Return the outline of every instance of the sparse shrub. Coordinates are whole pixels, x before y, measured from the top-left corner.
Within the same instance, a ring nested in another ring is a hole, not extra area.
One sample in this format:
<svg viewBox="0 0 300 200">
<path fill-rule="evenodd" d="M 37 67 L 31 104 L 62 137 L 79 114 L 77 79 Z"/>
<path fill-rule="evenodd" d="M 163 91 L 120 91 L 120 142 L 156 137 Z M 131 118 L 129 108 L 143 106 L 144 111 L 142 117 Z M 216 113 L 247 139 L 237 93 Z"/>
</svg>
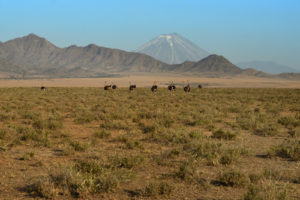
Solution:
<svg viewBox="0 0 300 200">
<path fill-rule="evenodd" d="M 97 129 L 94 133 L 94 136 L 97 138 L 104 139 L 102 138 L 107 138 L 111 136 L 111 133 L 106 130 L 102 129 L 98 130 Z"/>
<path fill-rule="evenodd" d="M 297 120 L 295 117 L 291 116 L 284 116 L 286 117 L 282 117 L 278 119 L 278 123 L 279 123 L 285 126 L 286 127 L 292 126 L 295 127 L 300 126 L 300 120 Z"/>
<path fill-rule="evenodd" d="M 112 174 L 108 174 L 110 175 L 105 175 L 99 176 L 94 180 L 92 189 L 92 193 L 103 193 L 116 191 L 114 190 L 119 186 L 119 182 L 118 178 L 114 175 Z"/>
<path fill-rule="evenodd" d="M 225 171 L 224 171 L 220 173 L 219 178 L 220 183 L 226 186 L 237 187 L 245 187 L 248 183 L 249 181 L 247 176 L 243 173 L 239 171 L 237 171 L 233 169 Z"/>
<path fill-rule="evenodd" d="M 63 193 L 67 190 L 72 196 L 77 198 L 90 193 L 90 194 L 99 193 L 104 193 L 114 191 L 118 187 L 120 180 L 116 172 L 105 169 L 99 162 L 93 161 L 80 160 L 75 164 L 73 168 L 66 169 L 56 172 L 50 174 L 50 178 L 56 189 Z"/>
<path fill-rule="evenodd" d="M 127 143 L 130 139 L 125 135 L 119 135 L 119 136 L 112 138 L 113 139 L 110 141 L 115 142 Z"/>
<path fill-rule="evenodd" d="M 189 133 L 189 137 L 192 139 L 199 139 L 203 138 L 203 133 L 199 131 L 192 131 Z"/>
<path fill-rule="evenodd" d="M 143 132 L 143 133 L 148 134 L 149 133 L 153 133 L 153 134 L 157 133 L 158 129 L 157 125 L 156 124 L 148 125 L 141 124 L 141 128 Z"/>
<path fill-rule="evenodd" d="M 18 126 L 16 129 L 17 133 L 21 135 L 20 137 L 19 137 L 21 141 L 27 141 L 31 140 L 35 142 L 36 142 L 37 145 L 42 146 L 49 147 L 50 145 L 50 140 L 49 140 L 47 132 L 40 130 L 34 129 L 28 126 Z"/>
<path fill-rule="evenodd" d="M 83 110 L 85 111 L 81 111 L 76 114 L 76 118 L 75 118 L 74 122 L 78 124 L 82 124 L 89 123 L 95 120 L 96 120 L 96 118 L 97 116 L 93 113 L 87 110 Z"/>
<path fill-rule="evenodd" d="M 46 122 L 46 128 L 51 130 L 55 130 L 60 129 L 63 127 L 63 123 L 61 119 L 53 119 L 49 118 Z"/>
<path fill-rule="evenodd" d="M 106 120 L 100 125 L 100 129 L 101 128 L 109 130 L 115 129 L 116 130 L 128 130 L 129 128 L 127 124 L 125 123 L 127 122 L 114 120 L 110 121 Z"/>
<path fill-rule="evenodd" d="M 208 185 L 205 179 L 204 180 L 201 176 L 202 173 L 201 168 L 198 167 L 199 163 L 197 160 L 192 159 L 184 162 L 179 166 L 178 170 L 175 174 L 175 177 L 177 177 L 187 182 L 192 183 L 199 184 L 205 187 Z"/>
<path fill-rule="evenodd" d="M 76 151 L 81 151 L 81 152 L 86 150 L 88 147 L 88 145 L 86 144 L 81 143 L 78 141 L 72 141 L 69 143 L 72 148 Z"/>
<path fill-rule="evenodd" d="M 174 143 L 179 144 L 187 144 L 190 139 L 190 138 L 187 131 L 184 129 L 178 129 L 174 130 L 168 129 L 170 130 L 166 130 L 164 133 L 160 134 L 156 137 L 157 141 L 174 144 Z"/>
<path fill-rule="evenodd" d="M 35 179 L 30 181 L 30 182 L 27 186 L 23 188 L 25 192 L 29 193 L 31 196 L 35 197 L 39 197 L 43 198 L 50 199 L 54 198 L 56 195 L 56 191 L 53 184 L 49 178 L 47 177 L 39 177 Z"/>
<path fill-rule="evenodd" d="M 27 111 L 25 111 L 21 113 L 21 118 L 26 119 L 34 120 L 40 118 L 41 116 L 39 113 Z"/>
<path fill-rule="evenodd" d="M 248 154 L 248 150 L 244 148 L 227 148 L 220 143 L 218 143 L 205 139 L 201 139 L 203 140 L 194 141 L 186 145 L 185 145 L 183 149 L 192 153 L 192 155 L 196 158 L 204 158 L 207 162 L 208 165 L 212 165 L 215 166 L 219 164 L 229 165 L 235 162 L 239 159 L 241 155 L 246 155 Z"/>
<path fill-rule="evenodd" d="M 262 176 L 261 174 L 251 173 L 250 175 L 249 173 L 249 178 L 251 182 L 251 183 L 256 184 L 261 180 Z"/>
<path fill-rule="evenodd" d="M 237 135 L 236 133 L 233 133 L 229 131 L 225 131 L 222 129 L 218 129 L 218 130 L 213 132 L 212 137 L 213 138 L 221 139 L 230 140 L 235 139 Z"/>
<path fill-rule="evenodd" d="M 20 159 L 21 160 L 29 160 L 34 157 L 35 153 L 33 152 L 28 152 L 24 154 Z"/>
<path fill-rule="evenodd" d="M 179 155 L 180 155 L 181 151 L 180 153 L 180 150 L 176 149 L 173 149 L 167 153 L 166 156 L 168 158 L 173 158 Z"/>
<path fill-rule="evenodd" d="M 109 162 L 110 160 L 108 167 L 113 168 L 125 168 L 130 169 L 134 167 L 139 165 L 145 161 L 145 158 L 140 156 L 136 156 L 120 157 L 120 156 L 116 154 L 116 155 L 109 157 Z"/>
<path fill-rule="evenodd" d="M 143 196 L 150 197 L 154 197 L 160 195 L 170 195 L 172 192 L 174 188 L 172 185 L 166 182 L 155 183 L 153 182 L 151 183 L 149 183 L 141 192 Z"/>
<path fill-rule="evenodd" d="M 299 170 L 297 174 L 296 175 L 296 177 L 291 181 L 297 184 L 300 184 L 300 171 Z"/>
<path fill-rule="evenodd" d="M 280 145 L 276 146 L 272 146 L 269 151 L 268 154 L 268 156 L 276 156 L 284 158 L 288 158 L 294 161 L 299 161 L 300 159 L 300 140 L 295 140 L 293 141 L 289 141 Z"/>
<path fill-rule="evenodd" d="M 34 120 L 32 124 L 33 128 L 41 130 L 44 129 L 55 130 L 60 129 L 64 126 L 63 125 L 62 119 L 59 118 L 57 119 L 53 117 L 49 117 L 47 120 L 43 120 L 39 118 Z"/>
<path fill-rule="evenodd" d="M 263 124 L 262 126 L 258 127 L 255 129 L 254 130 L 254 134 L 262 136 L 274 136 L 278 134 L 278 126 L 275 124 Z"/>
<path fill-rule="evenodd" d="M 0 138 L 1 140 L 5 139 L 6 136 L 8 132 L 7 129 L 3 128 L 1 129 L 0 130 Z"/>
<path fill-rule="evenodd" d="M 178 173 L 177 171 L 176 176 L 183 180 L 190 181 L 193 179 L 195 167 L 193 163 L 194 162 L 188 161 L 190 162 L 184 162 L 179 168 Z"/>
<path fill-rule="evenodd" d="M 138 148 L 143 149 L 143 147 L 142 143 L 138 142 L 140 141 L 134 141 L 130 140 L 125 143 L 127 144 L 125 144 L 127 149 L 131 149 Z"/>
<path fill-rule="evenodd" d="M 266 120 L 263 120 L 263 121 L 259 119 L 256 115 L 249 113 L 243 113 L 239 115 L 236 120 L 238 124 L 239 124 L 242 129 L 247 130 L 253 130 L 257 128 L 257 126 L 261 123 L 259 122 L 263 122 Z M 259 116 L 261 116 L 260 114 Z"/>
<path fill-rule="evenodd" d="M 271 180 L 264 180 L 258 185 L 252 185 L 252 184 L 248 187 L 248 191 L 247 192 L 244 196 L 243 199 L 246 200 L 277 200 L 288 200 L 287 186 L 285 184 L 279 183 L 275 181 Z"/>
<path fill-rule="evenodd" d="M 280 180 L 282 179 L 282 175 L 281 171 L 274 168 L 268 168 L 264 169 L 262 176 L 266 179 L 275 180 Z"/>
<path fill-rule="evenodd" d="M 104 170 L 103 166 L 100 163 L 93 160 L 80 160 L 76 162 L 74 166 L 75 170 L 80 172 L 83 173 L 92 174 L 94 175 L 101 174 Z"/>
<path fill-rule="evenodd" d="M 220 163 L 224 165 L 228 165 L 233 163 L 239 159 L 241 154 L 241 153 L 240 149 L 225 149 L 222 153 L 222 155 L 221 153 Z"/>
<path fill-rule="evenodd" d="M 32 126 L 36 129 L 41 129 L 45 128 L 45 122 L 44 121 L 40 119 L 38 119 L 34 120 L 34 122 L 32 124 Z"/>
<path fill-rule="evenodd" d="M 171 118 L 164 118 L 163 121 L 162 119 L 160 123 L 166 128 L 170 128 L 172 125 L 172 123 L 173 125 L 175 121 Z"/>
<path fill-rule="evenodd" d="M 236 113 L 241 113 L 243 111 L 243 107 L 240 105 L 233 105 L 229 107 L 228 110 L 229 112 Z"/>
<path fill-rule="evenodd" d="M 0 112 L 0 121 L 4 122 L 5 121 L 14 120 L 16 117 L 17 116 L 13 113 L 9 112 Z"/>
</svg>

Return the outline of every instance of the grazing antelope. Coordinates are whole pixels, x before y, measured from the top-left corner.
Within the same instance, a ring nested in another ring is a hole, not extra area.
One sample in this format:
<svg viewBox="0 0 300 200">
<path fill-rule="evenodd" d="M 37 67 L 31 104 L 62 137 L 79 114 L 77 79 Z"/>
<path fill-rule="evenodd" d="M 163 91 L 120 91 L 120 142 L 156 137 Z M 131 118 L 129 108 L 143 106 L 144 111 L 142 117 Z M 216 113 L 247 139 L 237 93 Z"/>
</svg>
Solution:
<svg viewBox="0 0 300 200">
<path fill-rule="evenodd" d="M 111 86 L 113 90 L 117 89 L 117 85 L 116 85 L 112 83 L 112 86 Z"/>
<path fill-rule="evenodd" d="M 104 90 L 108 90 L 111 89 L 111 85 L 106 85 L 106 81 L 105 83 Z"/>
<path fill-rule="evenodd" d="M 47 90 L 46 89 L 46 87 L 45 86 L 41 86 L 40 90 L 43 91 Z"/>
<path fill-rule="evenodd" d="M 135 89 L 136 89 L 136 85 L 132 85 L 130 81 L 129 83 L 130 85 L 129 86 L 129 90 L 132 91 Z"/>
<path fill-rule="evenodd" d="M 184 88 L 185 93 L 186 92 L 190 92 L 191 88 L 189 82 Z"/>
<path fill-rule="evenodd" d="M 200 85 L 199 83 L 198 88 L 201 89 L 202 87 L 201 83 Z"/>
<path fill-rule="evenodd" d="M 158 88 L 158 85 L 157 87 L 156 82 L 154 82 L 151 88 L 152 93 L 153 92 L 156 92 Z"/>
<path fill-rule="evenodd" d="M 173 82 L 168 86 L 168 90 L 171 91 L 171 92 L 176 90 L 176 87 Z"/>
</svg>

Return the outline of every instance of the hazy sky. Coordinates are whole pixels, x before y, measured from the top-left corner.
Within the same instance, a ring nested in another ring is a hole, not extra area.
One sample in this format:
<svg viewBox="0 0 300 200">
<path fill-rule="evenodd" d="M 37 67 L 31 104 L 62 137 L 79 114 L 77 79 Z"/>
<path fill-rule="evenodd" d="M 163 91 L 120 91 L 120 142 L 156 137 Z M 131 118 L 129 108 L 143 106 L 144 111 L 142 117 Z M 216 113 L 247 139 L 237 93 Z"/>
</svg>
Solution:
<svg viewBox="0 0 300 200">
<path fill-rule="evenodd" d="M 202 48 L 210 52 L 223 55 L 233 62 L 259 60 L 269 60 L 300 69 L 300 0 L 0 0 L 0 41 L 4 42 L 11 39 L 33 33 L 46 38 L 51 42 L 60 47 L 65 47 L 73 44 L 84 46 L 92 43 L 102 46 L 127 50 L 134 50 L 157 35 L 175 32 L 187 38 Z"/>
</svg>

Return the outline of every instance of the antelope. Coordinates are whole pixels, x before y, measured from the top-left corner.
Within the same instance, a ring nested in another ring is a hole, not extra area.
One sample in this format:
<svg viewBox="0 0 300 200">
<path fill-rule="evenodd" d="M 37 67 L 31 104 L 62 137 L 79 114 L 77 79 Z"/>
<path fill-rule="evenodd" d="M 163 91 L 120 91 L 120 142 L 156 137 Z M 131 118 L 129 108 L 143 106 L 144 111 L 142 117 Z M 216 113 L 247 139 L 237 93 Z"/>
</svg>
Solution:
<svg viewBox="0 0 300 200">
<path fill-rule="evenodd" d="M 191 88 L 189 84 L 189 82 L 184 88 L 185 93 L 186 92 L 190 92 Z"/>
<path fill-rule="evenodd" d="M 152 93 L 153 92 L 156 92 L 158 88 L 158 85 L 157 87 L 156 82 L 154 82 L 151 88 Z"/>
<path fill-rule="evenodd" d="M 171 91 L 171 92 L 176 90 L 176 87 L 173 82 L 168 86 L 168 90 Z"/>
<path fill-rule="evenodd" d="M 106 85 L 106 81 L 105 83 L 104 90 L 108 90 L 111 89 L 112 86 L 110 85 Z"/>
<path fill-rule="evenodd" d="M 129 82 L 130 86 L 129 85 L 129 90 L 132 91 L 135 89 L 136 89 L 136 85 L 132 85 L 131 82 Z"/>
<path fill-rule="evenodd" d="M 117 85 L 116 85 L 112 83 L 112 86 L 111 86 L 113 90 L 117 89 Z"/>
</svg>

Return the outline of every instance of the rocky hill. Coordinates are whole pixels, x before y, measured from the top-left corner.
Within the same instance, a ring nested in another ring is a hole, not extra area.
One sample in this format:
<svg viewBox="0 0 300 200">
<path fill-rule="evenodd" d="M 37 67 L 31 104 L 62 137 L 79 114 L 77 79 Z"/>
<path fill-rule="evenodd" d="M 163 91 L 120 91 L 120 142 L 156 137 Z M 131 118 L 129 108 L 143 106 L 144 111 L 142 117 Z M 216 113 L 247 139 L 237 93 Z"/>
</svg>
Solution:
<svg viewBox="0 0 300 200">
<path fill-rule="evenodd" d="M 101 47 L 91 44 L 85 47 L 78 47 L 74 45 L 66 48 L 59 48 L 49 42 L 45 39 L 32 34 L 6 42 L 0 45 L 0 58 L 8 63 L 21 66 L 26 66 L 25 69 L 27 75 L 41 74 L 40 75 L 60 77 L 92 77 L 102 76 L 107 73 L 132 72 L 161 72 L 167 64 L 156 60 L 149 56 L 143 54 L 128 52 L 120 50 Z"/>
<path fill-rule="evenodd" d="M 211 55 L 197 62 L 187 61 L 181 64 L 177 64 L 171 65 L 157 60 L 150 56 L 140 53 L 123 51 L 118 49 L 114 49 L 97 46 L 93 44 L 84 47 L 80 47 L 73 45 L 66 48 L 60 48 L 54 45 L 45 39 L 32 34 L 24 37 L 11 40 L 4 43 L 0 42 L 0 78 L 29 78 L 50 77 L 54 78 L 69 77 L 102 77 L 119 75 L 137 72 L 153 72 L 158 73 L 162 72 L 173 73 L 191 73 L 197 75 L 230 76 L 242 75 L 251 76 L 262 77 L 291 78 L 296 79 L 300 76 L 297 74 L 292 74 L 272 75 L 252 69 L 243 70 L 233 64 L 228 60 L 222 56 L 216 55 Z"/>
<path fill-rule="evenodd" d="M 224 74 L 233 75 L 237 74 L 242 73 L 243 70 L 232 64 L 232 63 L 222 56 L 216 55 L 211 55 L 197 62 L 190 62 L 188 61 L 178 65 L 171 66 L 171 69 L 175 71 L 186 72 L 194 72 L 211 73 Z"/>
</svg>

